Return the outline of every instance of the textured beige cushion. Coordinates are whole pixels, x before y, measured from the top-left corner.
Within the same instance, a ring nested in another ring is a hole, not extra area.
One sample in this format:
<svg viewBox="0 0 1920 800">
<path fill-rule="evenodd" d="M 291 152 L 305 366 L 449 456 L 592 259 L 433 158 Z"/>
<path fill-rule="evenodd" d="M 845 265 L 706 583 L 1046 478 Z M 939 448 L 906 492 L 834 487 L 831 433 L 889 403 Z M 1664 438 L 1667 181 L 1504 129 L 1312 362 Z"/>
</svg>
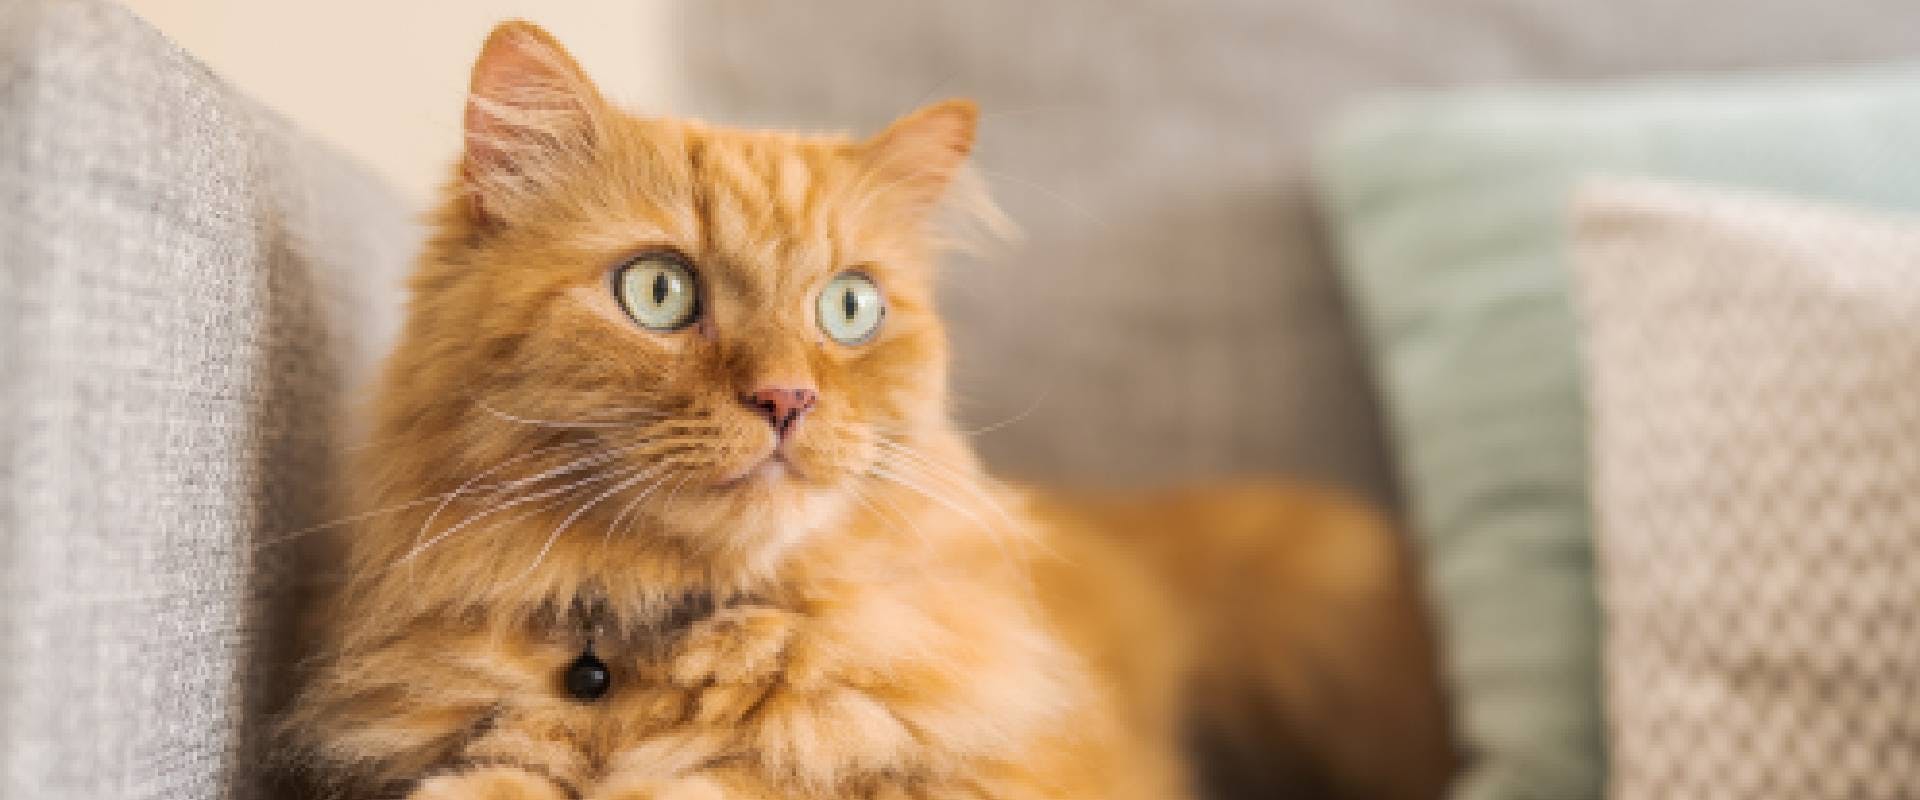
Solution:
<svg viewBox="0 0 1920 800">
<path fill-rule="evenodd" d="M 1898 798 L 1920 796 L 1920 221 L 1872 217 L 1785 200 L 1647 183 L 1614 183 L 1589 187 L 1578 204 L 1576 256 L 1589 328 L 1598 545 L 1608 626 L 1607 671 L 1615 798 Z"/>
</svg>

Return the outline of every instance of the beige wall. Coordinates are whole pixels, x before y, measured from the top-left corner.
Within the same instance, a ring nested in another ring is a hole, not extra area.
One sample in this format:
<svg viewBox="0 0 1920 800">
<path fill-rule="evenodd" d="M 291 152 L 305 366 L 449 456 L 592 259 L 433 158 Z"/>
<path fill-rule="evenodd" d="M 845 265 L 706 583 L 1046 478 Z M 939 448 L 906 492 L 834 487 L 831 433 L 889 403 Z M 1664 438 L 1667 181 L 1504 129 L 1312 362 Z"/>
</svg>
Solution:
<svg viewBox="0 0 1920 800">
<path fill-rule="evenodd" d="M 520 16 L 544 25 L 564 41 L 610 96 L 640 108 L 670 108 L 675 60 L 667 24 L 671 0 L 329 0 L 126 0 L 127 4 L 231 82 L 370 164 L 418 202 L 424 200 L 446 173 L 460 141 L 458 126 L 468 68 L 488 30 L 500 19 Z"/>
</svg>

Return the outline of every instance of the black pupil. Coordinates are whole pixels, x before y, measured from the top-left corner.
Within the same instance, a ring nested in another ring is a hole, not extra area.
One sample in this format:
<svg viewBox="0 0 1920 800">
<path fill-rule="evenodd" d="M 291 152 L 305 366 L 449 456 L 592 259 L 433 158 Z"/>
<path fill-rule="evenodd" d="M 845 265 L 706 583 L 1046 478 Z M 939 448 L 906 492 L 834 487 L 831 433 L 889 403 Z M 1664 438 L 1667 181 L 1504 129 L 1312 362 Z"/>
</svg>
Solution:
<svg viewBox="0 0 1920 800">
<path fill-rule="evenodd" d="M 563 682 L 566 690 L 574 698 L 581 701 L 593 701 L 604 695 L 610 686 L 611 678 L 610 672 L 606 665 L 589 650 L 581 655 L 568 666 L 563 675 Z"/>
<path fill-rule="evenodd" d="M 670 279 L 665 271 L 657 273 L 652 288 L 653 301 L 655 305 L 663 304 L 670 289 Z"/>
<path fill-rule="evenodd" d="M 845 317 L 850 321 L 856 318 L 858 312 L 859 302 L 855 292 L 850 288 L 843 293 L 843 309 Z"/>
</svg>

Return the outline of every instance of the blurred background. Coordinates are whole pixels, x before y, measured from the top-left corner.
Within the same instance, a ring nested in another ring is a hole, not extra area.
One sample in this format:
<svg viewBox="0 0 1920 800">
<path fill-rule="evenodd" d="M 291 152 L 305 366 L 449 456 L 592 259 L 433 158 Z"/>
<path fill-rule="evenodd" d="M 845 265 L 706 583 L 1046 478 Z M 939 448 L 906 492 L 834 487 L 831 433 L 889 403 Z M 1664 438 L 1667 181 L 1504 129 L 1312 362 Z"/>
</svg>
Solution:
<svg viewBox="0 0 1920 800">
<path fill-rule="evenodd" d="M 245 0 L 129 0 L 128 6 L 236 86 L 285 115 L 316 136 L 355 155 L 386 178 L 412 202 L 422 205 L 447 175 L 460 142 L 461 113 L 473 58 L 490 29 L 506 18 L 531 18 L 557 34 L 607 93 L 638 109 L 671 110 L 685 77 L 670 0 L 571 0 L 554 4 L 523 0 L 476 0 L 454 3 L 347 0 L 326 3 L 252 2 Z"/>
<path fill-rule="evenodd" d="M 1024 237 L 948 267 L 942 297 L 956 342 L 957 410 L 998 472 L 1050 482 L 1131 486 L 1274 472 L 1340 486 L 1389 508 L 1419 555 L 1469 764 L 1452 795 L 1462 800 L 1630 798 L 1912 798 L 1920 787 L 1920 369 L 1920 5 L 1911 0 L 1110 0 L 518 1 L 0 0 L 0 412 L 0 655 L 0 715 L 77 721 L 53 732 L 0 724 L 0 795 L 93 797 L 246 797 L 258 726 L 281 693 L 301 563 L 256 546 L 266 531 L 297 529 L 325 513 L 312 501 L 337 434 L 328 416 L 391 336 L 419 217 L 456 156 L 467 71 L 487 31 L 504 17 L 531 18 L 559 36 L 612 98 L 641 113 L 865 134 L 922 102 L 969 95 L 984 109 L 977 165 Z M 162 722 L 125 729 L 129 708 Z"/>
<path fill-rule="evenodd" d="M 465 76 L 477 43 L 498 19 L 525 16 L 551 28 L 613 96 L 642 113 L 693 114 L 736 123 L 868 132 L 917 104 L 953 94 L 978 97 L 985 111 L 978 163 L 1026 238 L 949 283 L 948 312 L 957 321 L 959 411 L 971 424 L 1022 423 L 979 444 L 1002 469 L 1051 480 L 1136 481 L 1276 470 L 1335 481 L 1396 502 L 1382 424 L 1307 187 L 1312 143 L 1341 113 L 1395 88 L 1559 82 L 1815 65 L 1899 57 L 1920 47 L 1910 2 L 1850 0 L 1818 8 L 1796 0 L 1692 3 L 1480 0 L 1440 4 L 1384 0 L 1341 2 L 988 2 L 899 7 L 883 2 L 774 3 L 649 0 L 273 3 L 238 0 L 130 0 L 129 5 L 232 84 L 373 167 L 417 207 L 431 195 L 454 157 Z"/>
</svg>

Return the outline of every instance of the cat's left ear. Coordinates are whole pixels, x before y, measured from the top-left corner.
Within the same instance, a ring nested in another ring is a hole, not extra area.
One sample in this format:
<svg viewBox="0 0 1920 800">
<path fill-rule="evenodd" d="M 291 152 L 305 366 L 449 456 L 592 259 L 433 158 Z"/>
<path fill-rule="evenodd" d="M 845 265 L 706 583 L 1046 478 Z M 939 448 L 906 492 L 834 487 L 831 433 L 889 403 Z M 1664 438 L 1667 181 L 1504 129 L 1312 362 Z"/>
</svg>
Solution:
<svg viewBox="0 0 1920 800">
<path fill-rule="evenodd" d="M 610 111 L 600 93 L 563 46 L 542 28 L 526 21 L 509 21 L 494 28 L 474 65 L 464 119 L 465 143 L 462 172 L 476 216 L 497 219 L 516 198 L 540 192 L 562 170 L 593 154 L 604 118 Z"/>
<path fill-rule="evenodd" d="M 974 146 L 978 113 L 978 107 L 970 100 L 950 99 L 923 107 L 895 121 L 883 131 L 861 145 L 861 154 L 869 169 L 878 175 L 877 185 L 903 202 L 911 212 L 924 215 L 936 206 L 964 165 Z"/>
</svg>

